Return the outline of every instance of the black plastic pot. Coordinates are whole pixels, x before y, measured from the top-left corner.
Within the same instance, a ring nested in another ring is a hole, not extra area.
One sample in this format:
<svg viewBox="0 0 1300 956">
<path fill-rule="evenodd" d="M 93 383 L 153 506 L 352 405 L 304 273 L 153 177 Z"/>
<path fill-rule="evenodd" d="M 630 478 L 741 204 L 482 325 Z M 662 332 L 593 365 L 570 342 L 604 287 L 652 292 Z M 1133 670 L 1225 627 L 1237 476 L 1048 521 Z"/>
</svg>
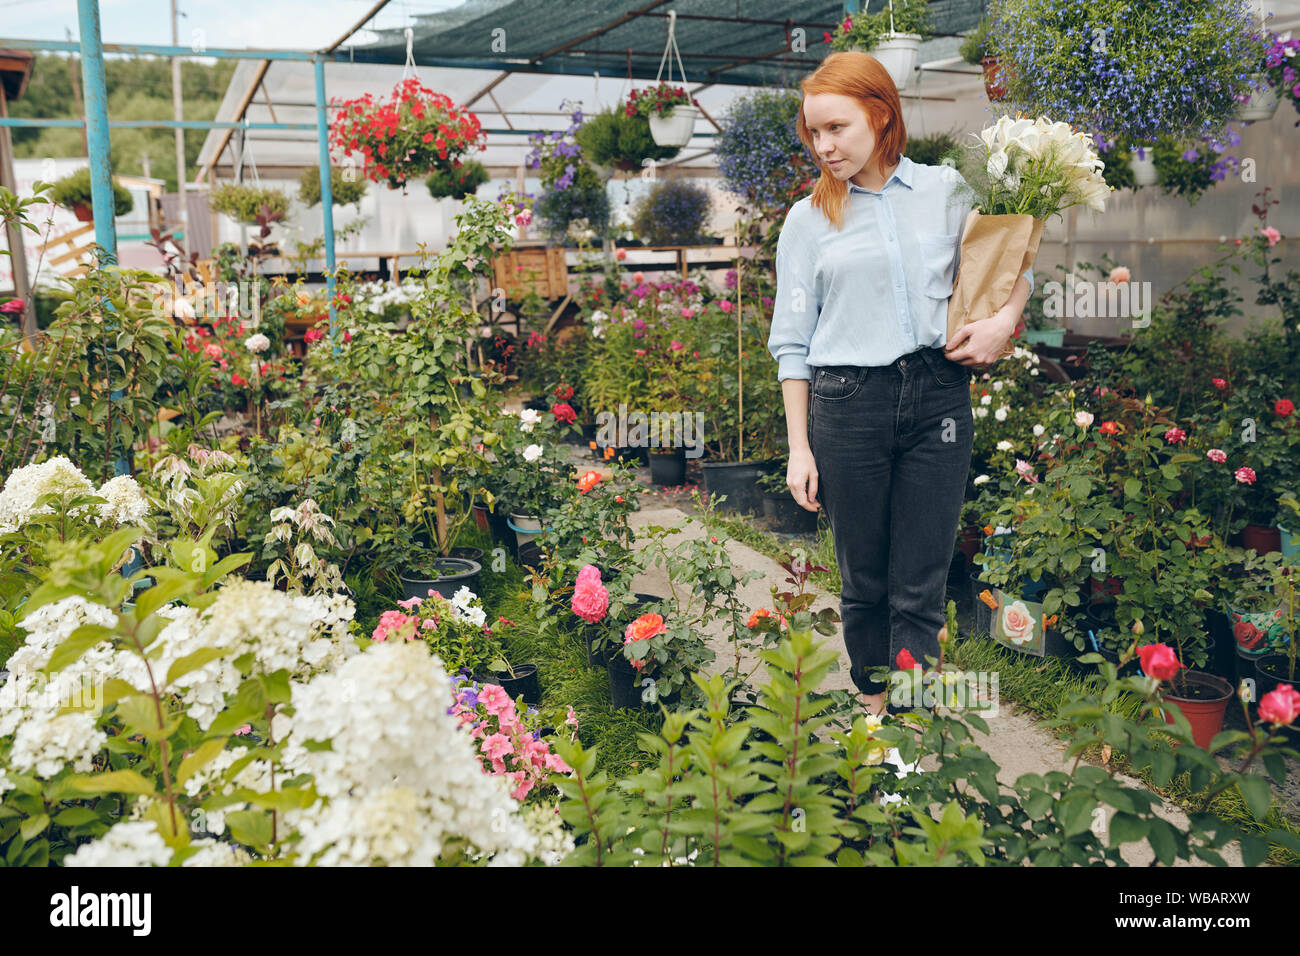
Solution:
<svg viewBox="0 0 1300 956">
<path fill-rule="evenodd" d="M 1096 652 L 1118 667 L 1118 676 L 1122 677 L 1140 674 L 1140 669 L 1136 656 L 1119 668 L 1119 652 L 1102 642 L 1102 631 L 1108 632 L 1112 639 L 1119 633 L 1119 628 L 1112 615 L 1108 611 L 1113 610 L 1113 605 L 1106 608 L 1095 605 L 1082 610 L 1082 629 L 1092 631 L 1092 636 L 1096 641 L 1095 647 L 1092 639 L 1085 632 L 1085 647 L 1082 654 Z M 1092 665 L 1082 665 L 1086 668 Z"/>
<path fill-rule="evenodd" d="M 651 449 L 647 450 L 652 485 L 679 487 L 684 483 L 686 463 L 685 451 L 682 447 L 668 450 Z"/>
<path fill-rule="evenodd" d="M 818 513 L 806 510 L 796 503 L 789 491 L 781 493 L 762 492 L 762 514 L 771 521 L 773 530 L 793 534 L 813 534 L 817 531 Z"/>
<path fill-rule="evenodd" d="M 476 562 L 482 565 L 483 550 L 478 548 L 466 546 L 460 546 L 451 548 L 450 557 L 460 558 Z"/>
<path fill-rule="evenodd" d="M 622 638 L 621 634 L 615 635 L 614 642 L 597 648 L 596 643 L 603 632 L 601 624 L 585 628 L 585 634 L 588 666 L 595 668 L 605 667 L 613 654 L 621 656 Z M 662 596 L 634 592 L 634 608 L 658 602 L 663 600 Z M 609 581 L 602 568 L 602 581 Z M 609 626 L 607 620 L 603 625 L 606 631 Z"/>
<path fill-rule="evenodd" d="M 449 600 L 462 586 L 466 586 L 477 595 L 479 592 L 478 577 L 482 567 L 477 561 L 453 557 L 440 557 L 433 560 L 431 569 L 440 575 L 436 578 L 428 578 L 421 576 L 427 570 L 423 568 L 409 575 L 400 573 L 398 576 L 402 586 L 404 599 L 427 597 L 430 588 Z"/>
<path fill-rule="evenodd" d="M 512 699 L 517 699 L 522 693 L 525 704 L 540 706 L 542 696 L 537 665 L 531 664 L 523 664 L 514 668 L 515 677 L 511 678 L 508 672 L 492 674 L 491 682 L 498 684 L 503 688 Z"/>
<path fill-rule="evenodd" d="M 1237 677 L 1236 652 L 1236 643 L 1231 631 L 1227 616 L 1220 609 L 1214 608 L 1205 611 L 1205 625 L 1211 644 L 1205 670 L 1234 682 Z"/>
<path fill-rule="evenodd" d="M 709 496 L 725 495 L 726 499 L 718 504 L 719 510 L 760 513 L 762 508 L 761 494 L 756 486 L 757 480 L 780 463 L 768 461 L 746 461 L 742 462 L 703 462 L 702 467 L 704 487 Z"/>
<path fill-rule="evenodd" d="M 520 564 L 534 570 L 540 570 L 545 556 L 542 547 L 534 541 L 528 541 L 517 546 L 516 550 L 517 558 Z"/>
</svg>

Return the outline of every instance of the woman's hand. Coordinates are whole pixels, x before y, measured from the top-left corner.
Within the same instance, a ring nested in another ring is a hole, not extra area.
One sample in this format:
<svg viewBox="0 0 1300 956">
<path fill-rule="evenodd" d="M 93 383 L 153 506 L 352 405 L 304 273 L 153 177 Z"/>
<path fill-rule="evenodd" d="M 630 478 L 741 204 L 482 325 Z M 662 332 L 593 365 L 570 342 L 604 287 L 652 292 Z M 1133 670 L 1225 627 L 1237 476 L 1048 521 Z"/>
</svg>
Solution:
<svg viewBox="0 0 1300 956">
<path fill-rule="evenodd" d="M 1001 358 L 1019 320 L 1019 313 L 1003 309 L 991 317 L 969 323 L 961 328 L 945 346 L 945 355 L 949 360 L 971 367 L 993 364 Z"/>
<path fill-rule="evenodd" d="M 798 449 L 791 452 L 787 472 L 787 484 L 796 502 L 806 510 L 815 512 L 820 510 L 820 504 L 816 500 L 818 481 L 818 475 L 812 451 L 805 449 Z"/>
</svg>

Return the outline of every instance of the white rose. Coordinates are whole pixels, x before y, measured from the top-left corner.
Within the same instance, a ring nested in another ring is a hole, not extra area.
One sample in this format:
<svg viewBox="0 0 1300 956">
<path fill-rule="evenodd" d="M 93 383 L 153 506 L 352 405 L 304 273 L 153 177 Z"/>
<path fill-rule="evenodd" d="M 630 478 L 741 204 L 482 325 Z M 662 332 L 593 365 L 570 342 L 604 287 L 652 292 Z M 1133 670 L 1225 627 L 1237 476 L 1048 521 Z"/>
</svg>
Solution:
<svg viewBox="0 0 1300 956">
<path fill-rule="evenodd" d="M 533 462 L 540 458 L 543 452 L 542 446 L 535 444 L 529 444 L 522 453 L 525 460 L 529 462 Z"/>
<path fill-rule="evenodd" d="M 257 353 L 261 353 L 271 346 L 270 340 L 265 334 L 257 333 L 245 339 L 244 345 L 250 352 Z"/>
</svg>

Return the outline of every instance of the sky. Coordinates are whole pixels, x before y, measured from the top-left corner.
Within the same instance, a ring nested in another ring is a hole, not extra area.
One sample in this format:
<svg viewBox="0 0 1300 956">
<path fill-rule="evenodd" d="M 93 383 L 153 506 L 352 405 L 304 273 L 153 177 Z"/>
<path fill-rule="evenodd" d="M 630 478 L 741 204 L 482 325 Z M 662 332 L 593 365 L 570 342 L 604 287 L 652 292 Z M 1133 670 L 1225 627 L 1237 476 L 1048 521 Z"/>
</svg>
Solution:
<svg viewBox="0 0 1300 956">
<path fill-rule="evenodd" d="M 333 43 L 374 5 L 375 0 L 180 0 L 180 45 L 243 48 L 316 49 Z M 101 34 L 104 43 L 171 44 L 170 3 L 166 0 L 100 0 Z M 70 29 L 73 41 L 79 40 L 77 0 L 0 0 L 0 36 L 11 38 L 65 40 Z M 377 22 L 384 26 L 402 26 L 408 13 L 427 12 L 459 5 L 460 0 L 392 0 Z"/>
</svg>

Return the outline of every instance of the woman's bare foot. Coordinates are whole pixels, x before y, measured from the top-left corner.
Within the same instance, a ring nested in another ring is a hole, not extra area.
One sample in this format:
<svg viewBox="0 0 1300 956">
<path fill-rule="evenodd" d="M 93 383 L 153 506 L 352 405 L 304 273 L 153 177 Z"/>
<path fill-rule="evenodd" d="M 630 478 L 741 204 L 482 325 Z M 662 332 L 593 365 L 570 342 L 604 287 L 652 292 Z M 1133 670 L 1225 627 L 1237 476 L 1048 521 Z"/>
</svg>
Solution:
<svg viewBox="0 0 1300 956">
<path fill-rule="evenodd" d="M 873 695 L 864 694 L 860 695 L 866 707 L 868 713 L 880 717 L 885 716 L 886 710 L 886 706 L 884 702 L 884 692 Z"/>
</svg>

